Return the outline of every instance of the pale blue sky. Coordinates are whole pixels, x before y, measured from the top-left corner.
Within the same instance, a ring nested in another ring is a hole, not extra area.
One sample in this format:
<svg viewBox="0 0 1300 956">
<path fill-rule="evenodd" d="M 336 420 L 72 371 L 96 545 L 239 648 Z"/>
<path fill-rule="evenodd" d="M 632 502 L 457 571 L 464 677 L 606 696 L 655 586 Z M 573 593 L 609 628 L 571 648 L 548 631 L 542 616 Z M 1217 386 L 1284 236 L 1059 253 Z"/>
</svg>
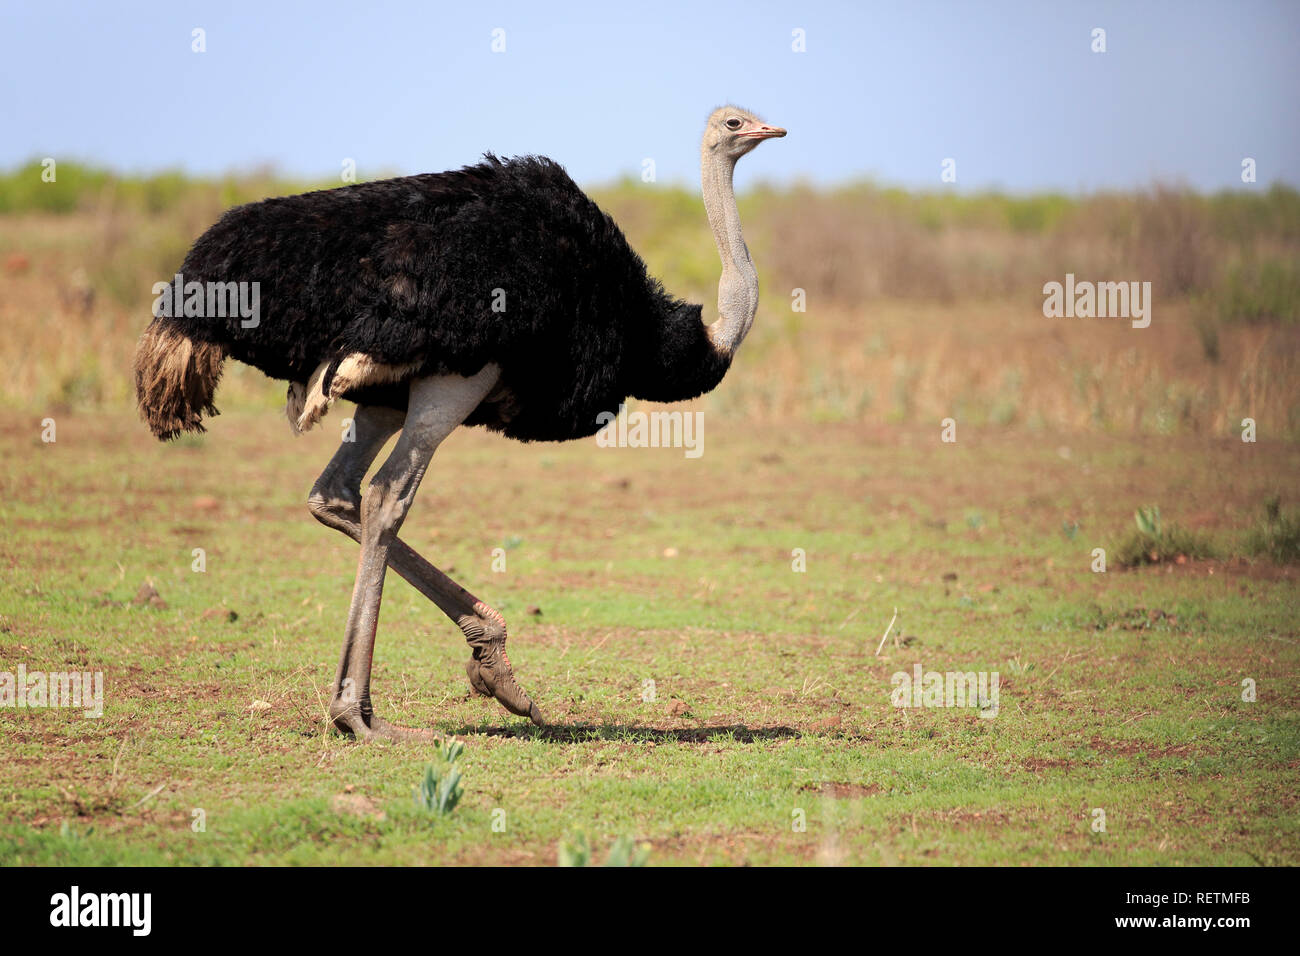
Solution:
<svg viewBox="0 0 1300 956">
<path fill-rule="evenodd" d="M 698 134 L 711 107 L 732 100 L 791 130 L 788 139 L 765 145 L 743 163 L 741 180 L 836 182 L 868 175 L 884 182 L 938 188 L 942 159 L 957 159 L 957 188 L 1092 190 L 1174 180 L 1202 189 L 1239 188 L 1242 157 L 1256 158 L 1261 186 L 1277 179 L 1300 186 L 1300 2 L 1143 2 L 715 3 L 702 0 L 617 5 L 607 0 L 574 3 L 312 2 L 81 2 L 0 0 L 0 167 L 38 156 L 84 159 L 132 171 L 174 168 L 207 174 L 269 163 L 290 174 L 321 179 L 337 176 L 344 157 L 356 159 L 359 176 L 441 170 L 473 161 L 484 151 L 544 153 L 564 164 L 581 183 L 639 174 L 643 157 L 655 158 L 660 180 L 696 180 Z M 1107 30 L 1107 53 L 1090 52 L 1092 28 Z M 191 53 L 191 29 L 206 29 L 207 53 Z M 806 30 L 807 53 L 791 52 L 793 29 Z M 496 26 L 506 30 L 506 53 L 489 49 Z"/>
</svg>

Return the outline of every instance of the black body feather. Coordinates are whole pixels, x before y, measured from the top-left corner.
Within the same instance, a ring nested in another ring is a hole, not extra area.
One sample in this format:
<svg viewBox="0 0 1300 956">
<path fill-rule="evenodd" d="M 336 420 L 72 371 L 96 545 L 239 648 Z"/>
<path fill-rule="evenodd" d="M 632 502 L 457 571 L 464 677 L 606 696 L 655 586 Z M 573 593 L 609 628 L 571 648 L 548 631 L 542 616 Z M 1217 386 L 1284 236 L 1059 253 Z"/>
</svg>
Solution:
<svg viewBox="0 0 1300 956">
<path fill-rule="evenodd" d="M 628 395 L 657 401 L 686 400 L 716 387 L 730 364 L 708 341 L 699 307 L 667 296 L 615 225 L 557 164 L 541 156 L 501 160 L 489 154 L 482 163 L 448 173 L 417 175 L 268 200 L 231 209 L 194 244 L 181 267 L 186 282 L 260 282 L 260 322 L 244 329 L 239 318 L 179 317 L 160 320 L 197 342 L 208 343 L 280 380 L 305 382 L 319 365 L 359 352 L 390 365 L 418 364 L 408 378 L 444 373 L 473 374 L 490 361 L 500 365 L 510 401 L 482 405 L 466 423 L 487 425 L 520 440 L 562 440 L 593 434 L 600 412 L 614 411 Z M 408 385 L 405 381 L 342 395 L 358 402 L 405 408 Z M 504 311 L 492 311 L 497 289 L 504 292 Z"/>
</svg>

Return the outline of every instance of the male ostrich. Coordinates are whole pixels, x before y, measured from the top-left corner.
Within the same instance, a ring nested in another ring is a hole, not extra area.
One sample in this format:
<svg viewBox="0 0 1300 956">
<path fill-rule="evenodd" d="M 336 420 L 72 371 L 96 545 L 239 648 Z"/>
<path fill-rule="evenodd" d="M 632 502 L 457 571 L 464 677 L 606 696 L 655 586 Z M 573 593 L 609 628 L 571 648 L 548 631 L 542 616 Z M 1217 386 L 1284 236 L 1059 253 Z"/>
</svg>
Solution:
<svg viewBox="0 0 1300 956">
<path fill-rule="evenodd" d="M 614 224 L 556 163 L 543 157 L 495 158 L 452 172 L 412 176 L 257 202 L 230 210 L 195 243 L 181 266 L 185 283 L 260 283 L 260 320 L 180 314 L 156 316 L 139 343 L 135 364 L 138 403 L 144 420 L 159 440 L 202 429 L 201 416 L 218 414 L 212 400 L 225 358 L 235 358 L 289 384 L 286 410 L 294 432 L 307 431 L 339 398 L 357 402 L 354 440 L 343 442 L 310 492 L 309 509 L 318 520 L 358 541 L 361 553 L 329 714 L 335 728 L 358 738 L 430 738 L 432 732 L 398 727 L 375 714 L 368 688 L 385 571 L 390 566 L 459 625 L 473 651 L 466 670 L 473 689 L 543 726 L 541 711 L 516 681 L 506 653 L 506 621 L 397 537 L 436 447 L 459 425 L 483 425 L 521 441 L 559 441 L 595 434 L 600 413 L 614 409 L 628 396 L 663 402 L 691 399 L 717 386 L 756 316 L 757 274 L 742 236 L 732 184 L 735 162 L 762 141 L 786 133 L 731 105 L 712 112 L 702 141 L 702 184 L 706 213 L 722 260 L 717 322 L 704 326 L 700 308 L 667 295 Z M 386 441 L 400 430 L 400 438 L 362 497 L 361 481 Z"/>
</svg>

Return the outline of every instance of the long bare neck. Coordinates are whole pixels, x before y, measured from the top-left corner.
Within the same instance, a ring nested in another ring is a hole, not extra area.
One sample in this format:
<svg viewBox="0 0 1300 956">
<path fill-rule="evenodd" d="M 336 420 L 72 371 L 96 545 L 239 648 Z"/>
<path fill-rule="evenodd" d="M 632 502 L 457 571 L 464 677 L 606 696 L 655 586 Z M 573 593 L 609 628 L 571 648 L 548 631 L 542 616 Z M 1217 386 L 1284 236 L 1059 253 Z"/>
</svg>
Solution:
<svg viewBox="0 0 1300 956">
<path fill-rule="evenodd" d="M 722 262 L 722 271 L 718 291 L 718 320 L 708 327 L 708 337 L 718 352 L 730 358 L 748 333 L 756 313 L 759 293 L 757 274 L 743 238 L 733 187 L 734 159 L 710 148 L 707 139 L 702 149 L 702 191 L 706 212 Z"/>
</svg>

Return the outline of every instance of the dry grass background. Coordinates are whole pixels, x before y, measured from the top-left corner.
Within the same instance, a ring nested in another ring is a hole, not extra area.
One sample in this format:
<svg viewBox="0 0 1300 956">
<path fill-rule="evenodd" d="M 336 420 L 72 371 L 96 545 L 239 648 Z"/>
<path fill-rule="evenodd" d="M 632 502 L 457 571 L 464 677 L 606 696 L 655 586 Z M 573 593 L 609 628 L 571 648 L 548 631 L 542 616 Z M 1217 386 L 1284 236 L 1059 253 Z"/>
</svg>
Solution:
<svg viewBox="0 0 1300 956">
<path fill-rule="evenodd" d="M 919 194 L 863 184 L 830 190 L 758 187 L 742 198 L 742 217 L 764 289 L 758 321 L 726 386 L 701 401 L 730 418 L 759 421 L 965 422 L 1042 429 L 1236 435 L 1243 417 L 1256 418 L 1262 437 L 1300 439 L 1300 393 L 1296 378 L 1300 325 L 1300 194 L 1282 186 L 1208 196 L 1167 188 L 1086 197 Z M 37 165 L 0 175 L 0 402 L 36 413 L 130 406 L 130 361 L 137 335 L 148 321 L 152 284 L 173 275 L 190 243 L 231 204 L 310 188 L 260 172 L 218 180 L 194 180 L 170 174 L 137 179 L 61 163 L 57 183 L 42 183 Z M 627 182 L 591 190 L 670 289 L 712 307 L 719 267 L 700 201 L 689 190 Z M 1152 282 L 1153 321 L 1141 331 L 1118 319 L 1044 318 L 1042 286 L 1069 273 L 1081 280 Z M 219 399 L 224 406 L 277 405 L 284 387 L 232 364 Z M 793 309 L 795 289 L 803 289 L 807 311 Z"/>
</svg>

